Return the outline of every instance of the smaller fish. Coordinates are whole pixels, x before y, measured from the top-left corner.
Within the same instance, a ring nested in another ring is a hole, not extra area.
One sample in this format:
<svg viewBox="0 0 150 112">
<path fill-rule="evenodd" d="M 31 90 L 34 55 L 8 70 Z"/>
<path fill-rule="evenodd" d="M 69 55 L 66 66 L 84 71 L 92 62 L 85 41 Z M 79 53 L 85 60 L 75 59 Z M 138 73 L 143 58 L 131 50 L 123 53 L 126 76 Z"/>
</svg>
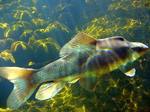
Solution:
<svg viewBox="0 0 150 112">
<path fill-rule="evenodd" d="M 24 68 L 16 67 L 0 67 L 0 76 L 7 79 L 15 85 L 7 100 L 7 107 L 13 109 L 17 109 L 21 106 L 27 101 L 37 88 L 38 88 L 36 93 L 35 98 L 39 100 L 45 100 L 53 97 L 65 87 L 65 85 L 75 83 L 79 81 L 81 86 L 88 90 L 93 89 L 92 85 L 95 85 L 97 81 L 99 76 L 107 74 L 117 69 L 119 69 L 127 76 L 131 77 L 135 75 L 135 68 L 126 65 L 129 65 L 140 57 L 144 55 L 149 49 L 145 44 L 137 42 L 129 42 L 124 38 L 120 36 L 111 37 L 103 39 L 95 39 L 88 35 L 84 33 L 79 33 L 70 41 L 65 45 L 64 45 L 60 51 L 60 58 L 53 62 L 39 69 Z"/>
</svg>

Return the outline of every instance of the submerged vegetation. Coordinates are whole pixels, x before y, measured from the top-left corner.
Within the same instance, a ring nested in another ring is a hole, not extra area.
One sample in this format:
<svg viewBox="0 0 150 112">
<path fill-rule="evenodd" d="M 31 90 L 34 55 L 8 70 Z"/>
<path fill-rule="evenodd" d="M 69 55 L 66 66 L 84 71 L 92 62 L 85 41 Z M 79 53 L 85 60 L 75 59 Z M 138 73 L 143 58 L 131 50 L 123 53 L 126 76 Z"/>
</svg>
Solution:
<svg viewBox="0 0 150 112">
<path fill-rule="evenodd" d="M 150 8 L 150 2 L 147 0 L 137 0 L 139 1 L 133 0 L 134 1 L 126 0 L 118 0 L 120 1 L 112 2 L 113 3 L 108 6 L 107 14 L 93 19 L 92 20 L 89 24 L 85 30 L 85 32 L 86 32 L 96 37 L 97 38 L 103 38 L 115 35 L 121 35 L 129 39 L 148 39 L 150 27 L 149 26 L 150 23 L 149 22 L 150 17 L 148 14 L 148 12 Z M 145 5 L 147 4 L 148 6 Z"/>
<path fill-rule="evenodd" d="M 103 38 L 116 35 L 120 35 L 130 40 L 140 41 L 150 46 L 150 14 L 149 16 L 150 8 L 150 0 L 71 0 L 73 1 L 65 0 L 44 0 L 46 1 L 34 0 L 29 1 L 23 0 L 0 0 L 0 12 L 1 16 L 0 21 L 0 58 L 1 66 L 17 66 L 39 68 L 48 63 L 58 58 L 58 53 L 61 47 L 70 40 L 73 35 L 81 31 L 85 32 L 96 38 Z M 150 60 L 150 52 L 146 56 L 135 63 L 135 68 L 137 68 L 137 75 L 133 78 L 129 78 L 123 75 L 121 72 L 117 71 L 99 78 L 94 91 L 90 92 L 79 86 L 79 84 L 75 84 L 71 86 L 66 86 L 65 89 L 52 99 L 44 101 L 29 101 L 21 108 L 15 111 L 22 112 L 30 112 L 34 111 L 39 112 L 47 112 L 51 111 L 56 112 L 93 112 L 116 111 L 125 111 L 129 112 L 131 111 L 135 112 L 140 111 L 146 112 L 150 111 L 150 78 L 149 74 Z M 0 109 L 0 111 L 12 111 L 10 110 L 6 110 Z M 0 91 L 2 91 L 1 87 Z"/>
</svg>

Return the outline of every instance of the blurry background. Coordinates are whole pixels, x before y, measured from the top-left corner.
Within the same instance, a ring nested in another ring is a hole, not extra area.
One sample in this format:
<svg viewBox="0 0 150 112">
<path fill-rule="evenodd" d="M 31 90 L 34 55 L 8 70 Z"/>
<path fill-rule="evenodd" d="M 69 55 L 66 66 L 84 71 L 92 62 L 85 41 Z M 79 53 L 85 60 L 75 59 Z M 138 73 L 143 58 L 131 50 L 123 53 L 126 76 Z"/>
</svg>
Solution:
<svg viewBox="0 0 150 112">
<path fill-rule="evenodd" d="M 13 66 L 26 67 L 39 68 L 59 58 L 59 51 L 63 45 L 69 41 L 76 34 L 82 31 L 87 33 L 96 38 L 105 38 L 110 36 L 121 35 L 131 41 L 140 41 L 150 46 L 150 0 L 0 0 L 0 66 Z M 131 78 L 125 76 L 121 72 L 117 71 L 100 78 L 96 87 L 96 91 L 92 92 L 89 92 L 79 86 L 79 84 L 75 84 L 70 87 L 66 87 L 59 95 L 50 100 L 38 102 L 39 101 L 29 101 L 17 111 L 28 111 L 45 112 L 49 111 L 58 112 L 93 112 L 116 111 L 139 111 L 146 112 L 150 111 L 150 63 L 150 53 L 147 53 L 144 57 L 135 62 L 135 68 L 137 68 L 137 73 L 135 77 Z M 0 108 L 5 108 L 6 100 L 13 87 L 12 84 L 4 79 L 0 79 Z"/>
</svg>

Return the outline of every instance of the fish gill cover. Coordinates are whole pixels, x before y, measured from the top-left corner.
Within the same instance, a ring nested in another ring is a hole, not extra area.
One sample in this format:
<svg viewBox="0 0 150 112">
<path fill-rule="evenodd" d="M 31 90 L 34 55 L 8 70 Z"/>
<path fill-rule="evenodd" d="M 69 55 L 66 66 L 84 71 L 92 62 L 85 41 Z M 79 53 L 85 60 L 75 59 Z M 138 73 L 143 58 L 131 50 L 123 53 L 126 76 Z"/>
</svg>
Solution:
<svg viewBox="0 0 150 112">
<path fill-rule="evenodd" d="M 110 36 L 119 35 L 123 36 L 128 39 L 143 42 L 150 46 L 150 0 L 29 0 L 31 1 L 23 0 L 0 0 L 0 66 L 15 66 L 26 67 L 39 68 L 58 58 L 60 48 L 66 43 L 77 33 L 82 31 L 96 38 L 105 38 Z M 150 111 L 150 69 L 150 53 L 149 53 L 134 64 L 137 69 L 136 77 L 132 78 L 126 78 L 121 72 L 117 71 L 102 77 L 99 80 L 95 87 L 93 92 L 90 92 L 79 86 L 79 84 L 75 84 L 69 87 L 67 86 L 58 95 L 51 99 L 44 101 L 29 100 L 26 104 L 14 112 L 50 112 L 89 112 L 120 111 L 141 111 L 146 112 Z M 9 83 L 6 87 L 5 79 L 0 79 L 0 101 L 1 107 L 0 111 L 13 111 L 5 108 L 6 96 L 11 87 Z"/>
</svg>

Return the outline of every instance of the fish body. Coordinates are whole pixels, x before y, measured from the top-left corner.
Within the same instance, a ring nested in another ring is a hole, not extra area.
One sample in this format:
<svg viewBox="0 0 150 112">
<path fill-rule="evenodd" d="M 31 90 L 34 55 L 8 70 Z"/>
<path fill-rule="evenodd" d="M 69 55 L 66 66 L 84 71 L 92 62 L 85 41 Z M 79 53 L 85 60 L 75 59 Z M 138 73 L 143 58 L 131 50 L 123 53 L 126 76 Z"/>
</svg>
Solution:
<svg viewBox="0 0 150 112">
<path fill-rule="evenodd" d="M 117 69 L 119 69 L 124 72 L 128 76 L 134 76 L 135 72 L 135 69 L 126 69 L 125 65 L 134 61 L 144 54 L 148 50 L 147 46 L 141 43 L 135 42 L 128 42 L 125 38 L 118 36 L 102 39 L 95 39 L 88 35 L 84 33 L 79 33 L 61 49 L 60 54 L 60 58 L 57 60 L 45 66 L 38 70 L 30 69 L 26 68 L 12 67 L 0 67 L 0 76 L 7 79 L 14 84 L 14 88 L 7 100 L 7 105 L 9 108 L 16 109 L 20 107 L 24 103 L 28 100 L 37 87 L 39 89 L 36 93 L 35 98 L 39 100 L 45 100 L 51 98 L 57 94 L 65 85 L 69 83 L 71 84 L 77 82 L 79 79 L 81 87 L 89 88 L 89 86 L 95 83 L 95 78 L 108 73 Z"/>
</svg>

